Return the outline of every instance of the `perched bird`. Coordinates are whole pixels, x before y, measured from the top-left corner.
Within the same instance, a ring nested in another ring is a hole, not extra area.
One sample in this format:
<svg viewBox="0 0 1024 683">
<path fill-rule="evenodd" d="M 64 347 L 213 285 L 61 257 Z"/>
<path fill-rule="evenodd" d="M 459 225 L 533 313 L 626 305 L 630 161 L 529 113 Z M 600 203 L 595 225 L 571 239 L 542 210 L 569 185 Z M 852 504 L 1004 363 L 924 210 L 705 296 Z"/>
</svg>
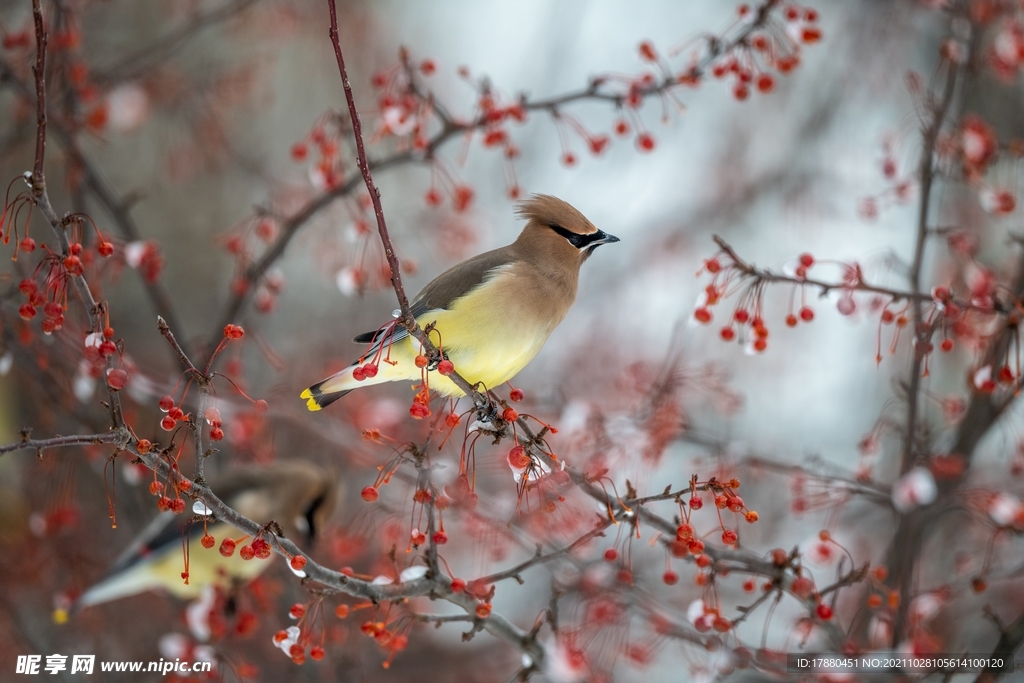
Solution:
<svg viewBox="0 0 1024 683">
<path fill-rule="evenodd" d="M 535 195 L 517 205 L 517 214 L 529 221 L 513 244 L 478 255 L 451 268 L 429 283 L 414 299 L 410 308 L 421 328 L 434 323 L 432 338 L 462 377 L 471 382 L 494 388 L 512 378 L 534 358 L 575 300 L 580 268 L 598 246 L 620 240 L 596 228 L 584 215 L 563 200 L 547 195 Z M 301 395 L 310 411 L 318 411 L 357 387 L 385 382 L 421 379 L 421 369 L 414 363 L 421 346 L 400 323 L 355 337 L 355 342 L 373 344 L 357 362 L 306 389 Z M 435 372 L 430 375 L 430 388 L 446 396 L 459 396 L 464 394 L 448 377 Z M 355 371 L 383 349 L 393 363 L 377 362 L 374 376 Z"/>
<path fill-rule="evenodd" d="M 252 559 L 242 560 L 238 551 L 226 558 L 218 549 L 224 538 L 237 540 L 244 537 L 243 533 L 222 521 L 207 525 L 207 531 L 218 543 L 209 549 L 202 545 L 203 523 L 193 524 L 187 532 L 183 527 L 190 516 L 164 512 L 154 520 L 112 566 L 106 577 L 82 593 L 72 606 L 72 611 L 154 589 L 163 589 L 182 599 L 195 599 L 209 585 L 226 588 L 233 582 L 251 580 L 269 566 L 270 560 Z M 334 478 L 323 468 L 307 461 L 292 460 L 279 462 L 267 467 L 248 466 L 234 470 L 211 482 L 210 488 L 218 497 L 243 515 L 261 524 L 275 521 L 281 526 L 285 536 L 301 545 L 310 543 L 332 513 L 337 502 L 337 487 Z M 189 581 L 186 585 L 181 575 L 184 568 L 183 532 L 187 538 L 189 553 Z"/>
</svg>

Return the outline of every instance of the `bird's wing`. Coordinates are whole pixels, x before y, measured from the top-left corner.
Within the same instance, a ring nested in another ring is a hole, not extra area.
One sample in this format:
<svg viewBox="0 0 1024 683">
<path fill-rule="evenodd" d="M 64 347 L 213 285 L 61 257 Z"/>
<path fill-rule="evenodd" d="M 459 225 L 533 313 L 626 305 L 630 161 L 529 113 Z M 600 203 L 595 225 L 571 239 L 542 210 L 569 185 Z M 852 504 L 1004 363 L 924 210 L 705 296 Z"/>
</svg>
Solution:
<svg viewBox="0 0 1024 683">
<path fill-rule="evenodd" d="M 453 302 L 467 294 L 487 280 L 496 270 L 518 259 L 512 245 L 480 254 L 454 266 L 440 275 L 423 288 L 410 305 L 412 315 L 416 318 L 430 310 L 449 309 Z M 385 339 L 388 328 L 360 334 L 353 340 L 357 343 L 377 343 L 363 356 L 369 356 L 376 352 Z M 402 325 L 395 325 L 389 339 L 389 343 L 395 343 L 407 337 L 409 332 Z"/>
<path fill-rule="evenodd" d="M 183 525 L 174 523 L 179 517 L 172 512 L 162 512 L 156 516 L 118 557 L 108 571 L 107 575 L 114 575 L 131 565 L 150 555 L 155 551 L 172 542 L 180 542 Z M 203 529 L 200 524 L 199 530 Z"/>
</svg>

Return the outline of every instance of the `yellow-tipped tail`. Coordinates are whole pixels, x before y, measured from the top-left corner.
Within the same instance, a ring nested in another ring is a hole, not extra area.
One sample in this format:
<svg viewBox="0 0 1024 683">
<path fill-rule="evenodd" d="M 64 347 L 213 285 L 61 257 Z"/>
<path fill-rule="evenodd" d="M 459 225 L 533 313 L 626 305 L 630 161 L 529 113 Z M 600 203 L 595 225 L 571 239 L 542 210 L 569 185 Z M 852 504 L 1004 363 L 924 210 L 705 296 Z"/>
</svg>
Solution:
<svg viewBox="0 0 1024 683">
<path fill-rule="evenodd" d="M 308 410 L 313 412 L 321 410 L 322 406 L 317 401 L 310 389 L 306 388 L 300 395 L 300 398 L 306 399 L 306 405 Z"/>
</svg>

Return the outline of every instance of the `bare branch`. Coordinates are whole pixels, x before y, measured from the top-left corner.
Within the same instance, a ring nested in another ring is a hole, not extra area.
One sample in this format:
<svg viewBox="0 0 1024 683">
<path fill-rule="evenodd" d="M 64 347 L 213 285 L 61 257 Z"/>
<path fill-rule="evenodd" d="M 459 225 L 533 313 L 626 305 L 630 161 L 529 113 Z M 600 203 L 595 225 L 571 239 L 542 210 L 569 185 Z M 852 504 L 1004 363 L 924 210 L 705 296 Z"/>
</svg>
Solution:
<svg viewBox="0 0 1024 683">
<path fill-rule="evenodd" d="M 115 431 L 97 434 L 62 436 L 53 437 L 48 439 L 29 439 L 27 430 L 23 435 L 23 439 L 18 442 L 0 446 L 0 455 L 20 450 L 33 450 L 40 453 L 45 450 L 67 446 L 78 446 L 117 443 L 123 441 L 123 434 Z"/>
</svg>

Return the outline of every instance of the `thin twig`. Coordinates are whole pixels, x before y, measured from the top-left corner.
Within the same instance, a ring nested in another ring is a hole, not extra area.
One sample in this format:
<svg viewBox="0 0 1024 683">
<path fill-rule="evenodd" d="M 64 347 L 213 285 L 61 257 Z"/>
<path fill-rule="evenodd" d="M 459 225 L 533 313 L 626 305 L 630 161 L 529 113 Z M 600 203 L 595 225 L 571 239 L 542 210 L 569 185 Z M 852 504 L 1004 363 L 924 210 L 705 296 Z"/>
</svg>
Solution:
<svg viewBox="0 0 1024 683">
<path fill-rule="evenodd" d="M 123 435 L 118 432 L 113 431 L 97 434 L 59 436 L 46 439 L 28 439 L 26 431 L 25 438 L 18 442 L 0 446 L 0 455 L 20 450 L 33 450 L 39 452 L 54 448 L 66 446 L 79 446 L 109 443 L 117 443 L 123 440 Z"/>
<path fill-rule="evenodd" d="M 510 578 L 515 578 L 521 583 L 520 575 L 524 571 L 532 567 L 541 565 L 558 558 L 569 555 L 577 548 L 585 544 L 595 537 L 604 535 L 604 531 L 614 523 L 606 518 L 603 522 L 567 546 L 545 553 L 540 552 L 540 547 L 534 556 L 508 569 L 493 573 L 478 580 L 484 584 L 489 585 Z"/>
<path fill-rule="evenodd" d="M 906 300 L 921 304 L 934 302 L 933 296 L 926 293 L 902 290 L 869 284 L 861 279 L 854 283 L 838 282 L 829 282 L 812 278 L 800 278 L 776 273 L 750 264 L 740 257 L 732 246 L 716 234 L 712 239 L 732 262 L 732 266 L 745 275 L 768 283 L 785 283 L 812 287 L 820 290 L 823 296 L 834 290 L 855 291 L 874 293 L 889 297 L 895 302 Z M 979 308 L 969 301 L 951 299 L 950 303 L 954 304 L 963 310 L 976 310 L 987 313 L 993 313 L 992 309 Z"/>
<path fill-rule="evenodd" d="M 900 472 L 905 473 L 913 466 L 916 453 L 915 445 L 918 404 L 923 363 L 928 351 L 928 342 L 932 332 L 931 326 L 926 325 L 922 315 L 921 288 L 921 276 L 930 215 L 931 195 L 935 175 L 935 147 L 952 103 L 961 67 L 951 62 L 948 66 L 948 72 L 943 94 L 932 120 L 924 133 L 920 170 L 920 195 L 917 232 L 914 257 L 911 266 L 910 282 L 914 296 L 911 301 L 913 333 L 915 341 L 911 366 L 907 396 L 908 408 Z"/>
<path fill-rule="evenodd" d="M 428 358 L 439 359 L 441 354 L 426 334 L 424 334 L 412 313 L 400 274 L 400 266 L 387 228 L 379 191 L 374 183 L 367 158 L 362 134 L 361 123 L 345 64 L 338 33 L 337 14 L 334 0 L 328 0 L 330 16 L 330 29 L 329 33 L 341 77 L 352 125 L 357 155 L 357 162 L 374 210 L 378 231 L 390 272 L 392 285 L 399 303 L 403 324 L 412 336 L 420 342 Z M 456 370 L 448 375 L 449 379 L 468 396 L 472 396 L 479 409 L 488 404 L 487 398 L 475 390 L 472 385 L 459 374 Z"/>
</svg>

